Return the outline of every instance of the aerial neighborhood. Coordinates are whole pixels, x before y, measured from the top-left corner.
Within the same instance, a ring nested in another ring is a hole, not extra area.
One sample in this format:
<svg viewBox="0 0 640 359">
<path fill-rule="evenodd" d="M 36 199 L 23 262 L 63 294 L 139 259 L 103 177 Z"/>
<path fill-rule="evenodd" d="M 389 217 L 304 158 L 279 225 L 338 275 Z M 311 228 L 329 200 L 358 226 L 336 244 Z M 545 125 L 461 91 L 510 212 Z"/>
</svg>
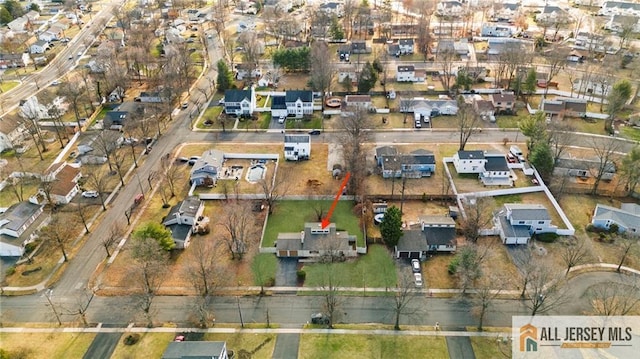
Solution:
<svg viewBox="0 0 640 359">
<path fill-rule="evenodd" d="M 622 320 L 640 315 L 640 51 L 640 3 L 633 1 L 575 0 L 421 0 L 407 1 L 313 0 L 166 1 L 146 0 L 0 0 L 0 336 L 0 357 L 26 357 L 39 351 L 53 357 L 72 357 L 219 358 L 416 357 L 407 353 L 433 353 L 432 358 L 477 358 L 518 357 L 534 343 L 545 356 L 553 345 L 526 342 L 516 319 L 527 315 L 534 330 L 539 317 L 604 316 Z M 633 357 L 638 343 L 624 347 L 622 357 Z"/>
</svg>

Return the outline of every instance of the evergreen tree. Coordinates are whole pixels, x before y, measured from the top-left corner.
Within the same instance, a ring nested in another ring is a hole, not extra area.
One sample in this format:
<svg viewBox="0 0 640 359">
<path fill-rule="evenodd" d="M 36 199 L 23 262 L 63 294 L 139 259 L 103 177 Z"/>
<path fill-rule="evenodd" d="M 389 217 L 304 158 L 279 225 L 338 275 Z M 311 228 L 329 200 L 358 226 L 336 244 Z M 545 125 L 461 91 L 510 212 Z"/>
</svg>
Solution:
<svg viewBox="0 0 640 359">
<path fill-rule="evenodd" d="M 233 74 L 224 60 L 219 60 L 217 63 L 217 68 L 218 72 L 217 79 L 217 86 L 218 90 L 222 92 L 233 87 Z"/>
<path fill-rule="evenodd" d="M 616 114 L 622 110 L 631 96 L 632 92 L 632 88 L 630 82 L 625 79 L 616 83 L 613 87 L 607 99 L 608 100 L 607 113 L 609 116 L 605 124 L 605 130 L 611 133 L 613 132 L 613 122 Z"/>
<path fill-rule="evenodd" d="M 144 240 L 148 238 L 151 238 L 157 241 L 158 245 L 163 249 L 168 251 L 174 248 L 175 244 L 172 238 L 172 235 L 170 230 L 164 227 L 161 223 L 153 222 L 147 222 L 139 227 L 132 233 L 132 237 L 137 240 Z"/>
<path fill-rule="evenodd" d="M 358 85 L 358 92 L 362 94 L 368 93 L 375 85 L 378 79 L 378 75 L 370 61 L 367 61 L 364 66 L 360 74 Z"/>
<path fill-rule="evenodd" d="M 550 145 L 546 142 L 538 142 L 532 149 L 530 154 L 529 159 L 531 163 L 536 169 L 542 178 L 546 181 L 550 179 L 553 172 L 554 164 L 554 160 L 552 151 Z"/>
<path fill-rule="evenodd" d="M 329 31 L 334 41 L 335 40 L 340 40 L 344 39 L 345 35 L 344 31 L 338 20 L 337 16 L 333 16 L 331 21 L 331 25 Z"/>
<path fill-rule="evenodd" d="M 398 242 L 401 236 L 403 235 L 402 230 L 402 215 L 398 207 L 392 206 L 385 212 L 383 219 L 380 224 L 380 231 L 384 242 L 389 248 L 393 248 Z"/>
<path fill-rule="evenodd" d="M 13 19 L 9 11 L 5 8 L 1 6 L 0 7 L 0 25 L 5 25 L 12 21 Z"/>
</svg>

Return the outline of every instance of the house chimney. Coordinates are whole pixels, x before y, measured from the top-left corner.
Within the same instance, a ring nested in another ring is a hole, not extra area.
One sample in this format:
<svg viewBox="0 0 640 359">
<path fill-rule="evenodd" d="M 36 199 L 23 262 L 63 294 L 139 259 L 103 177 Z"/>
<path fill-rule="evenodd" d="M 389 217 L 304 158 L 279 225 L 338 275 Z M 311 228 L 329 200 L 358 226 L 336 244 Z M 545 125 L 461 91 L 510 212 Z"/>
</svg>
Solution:
<svg viewBox="0 0 640 359">
<path fill-rule="evenodd" d="M 304 244 L 304 240 L 305 232 L 303 231 L 299 232 L 301 233 L 300 236 L 301 240 L 301 244 Z"/>
</svg>

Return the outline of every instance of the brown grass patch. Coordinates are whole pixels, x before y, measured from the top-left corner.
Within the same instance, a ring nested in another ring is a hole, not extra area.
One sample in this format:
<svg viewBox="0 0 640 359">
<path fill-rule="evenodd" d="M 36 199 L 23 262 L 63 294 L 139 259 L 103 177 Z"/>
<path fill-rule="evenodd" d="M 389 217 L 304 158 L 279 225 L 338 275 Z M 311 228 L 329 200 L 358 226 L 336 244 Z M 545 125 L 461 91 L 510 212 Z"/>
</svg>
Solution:
<svg viewBox="0 0 640 359">
<path fill-rule="evenodd" d="M 453 256 L 448 254 L 438 254 L 429 257 L 423 264 L 423 273 L 426 283 L 424 287 L 438 289 L 452 289 L 457 287 L 456 284 L 455 277 L 447 272 L 447 268 Z"/>
</svg>

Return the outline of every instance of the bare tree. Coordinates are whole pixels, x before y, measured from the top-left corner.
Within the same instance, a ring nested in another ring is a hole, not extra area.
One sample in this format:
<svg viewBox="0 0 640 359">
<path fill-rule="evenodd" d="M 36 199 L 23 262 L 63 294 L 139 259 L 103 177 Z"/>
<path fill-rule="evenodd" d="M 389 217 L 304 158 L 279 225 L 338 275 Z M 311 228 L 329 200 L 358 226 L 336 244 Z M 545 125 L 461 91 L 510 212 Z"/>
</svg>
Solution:
<svg viewBox="0 0 640 359">
<path fill-rule="evenodd" d="M 617 234 L 615 238 L 615 243 L 618 248 L 619 260 L 617 268 L 617 272 L 621 272 L 621 268 L 630 254 L 636 254 L 638 247 L 638 240 L 629 236 L 628 234 Z"/>
<path fill-rule="evenodd" d="M 175 197 L 177 189 L 177 187 L 182 179 L 184 179 L 185 175 L 184 169 L 173 164 L 171 162 L 169 158 L 164 158 L 161 162 L 161 171 L 163 174 L 164 184 L 165 182 L 171 197 Z"/>
<path fill-rule="evenodd" d="M 629 315 L 640 310 L 640 287 L 636 279 L 631 277 L 621 277 L 622 282 L 616 282 L 598 283 L 590 287 L 586 293 L 591 302 L 594 315 L 607 316 L 620 316 Z"/>
<path fill-rule="evenodd" d="M 573 143 L 574 139 L 574 132 L 575 130 L 572 125 L 562 122 L 557 121 L 553 121 L 547 125 L 548 141 L 553 152 L 554 164 L 556 163 L 558 159 L 562 157 L 568 147 Z"/>
<path fill-rule="evenodd" d="M 364 109 L 357 109 L 356 111 L 341 118 L 342 133 L 338 136 L 342 145 L 343 157 L 345 163 L 345 170 L 351 173 L 347 189 L 349 193 L 359 196 L 363 196 L 366 190 L 364 181 L 369 171 L 368 165 L 366 160 L 367 154 L 364 145 L 369 139 L 369 134 L 368 129 L 372 128 L 371 117 L 366 113 Z"/>
<path fill-rule="evenodd" d="M 109 232 L 105 235 L 101 236 L 101 243 L 104 248 L 106 252 L 106 256 L 110 258 L 112 253 L 111 248 L 117 243 L 121 240 L 125 233 L 124 228 L 120 224 L 116 223 L 110 228 Z"/>
<path fill-rule="evenodd" d="M 332 330 L 337 318 L 338 311 L 341 305 L 341 298 L 339 294 L 339 282 L 337 276 L 337 269 L 334 264 L 325 264 L 325 270 L 322 271 L 323 278 L 321 288 L 323 299 L 323 307 L 328 319 L 328 328 Z"/>
<path fill-rule="evenodd" d="M 544 96 L 546 97 L 549 87 L 550 82 L 553 80 L 564 67 L 567 61 L 567 57 L 569 54 L 569 50 L 567 47 L 560 45 L 556 45 L 546 52 L 544 56 L 548 66 L 549 71 L 546 78 L 547 84 L 545 88 Z"/>
<path fill-rule="evenodd" d="M 93 144 L 100 153 L 106 157 L 106 161 L 109 168 L 109 172 L 113 174 L 113 156 L 117 149 L 116 139 L 120 134 L 114 131 L 106 130 L 101 130 L 95 138 Z"/>
<path fill-rule="evenodd" d="M 515 265 L 518 269 L 519 275 L 519 286 L 521 289 L 520 297 L 525 299 L 527 289 L 535 274 L 543 264 L 536 254 L 532 249 L 530 245 L 518 248 L 513 251 L 512 256 Z"/>
<path fill-rule="evenodd" d="M 333 62 L 328 60 L 327 57 L 329 53 L 329 48 L 327 43 L 323 42 L 313 42 L 311 46 L 311 55 L 310 53 L 311 67 L 310 80 L 313 90 L 321 92 L 322 109 L 324 109 L 325 97 L 326 92 L 330 91 L 335 69 Z"/>
<path fill-rule="evenodd" d="M 418 101 L 414 98 L 400 98 L 399 101 L 399 111 L 404 114 L 403 115 L 403 123 L 406 124 L 407 120 L 408 114 L 413 112 L 413 108 L 416 104 Z"/>
<path fill-rule="evenodd" d="M 97 192 L 102 205 L 104 211 L 107 210 L 104 196 L 107 190 L 108 182 L 107 174 L 100 166 L 92 170 L 86 172 L 86 176 L 87 180 L 86 184 L 92 188 Z"/>
<path fill-rule="evenodd" d="M 399 276 L 397 285 L 392 297 L 392 306 L 394 314 L 394 330 L 400 330 L 400 319 L 402 315 L 409 315 L 415 312 L 415 308 L 409 307 L 410 302 L 416 297 L 417 293 L 415 287 L 413 276 L 407 272 Z"/>
<path fill-rule="evenodd" d="M 560 255 L 563 261 L 567 267 L 565 275 L 568 275 L 572 267 L 582 264 L 588 261 L 591 254 L 588 247 L 585 246 L 585 239 L 580 239 L 573 237 L 567 238 L 561 241 L 562 247 L 560 251 Z"/>
<path fill-rule="evenodd" d="M 153 238 L 143 238 L 133 238 L 131 249 L 131 255 L 133 259 L 130 278 L 135 283 L 139 290 L 138 297 L 138 305 L 143 312 L 149 327 L 153 326 L 153 314 L 151 307 L 154 299 L 163 281 L 167 267 L 168 256 L 168 252 L 161 248 L 158 241 Z"/>
<path fill-rule="evenodd" d="M 421 1 L 418 6 L 419 17 L 417 26 L 418 30 L 416 35 L 417 39 L 416 43 L 418 52 L 424 55 L 424 61 L 427 61 L 431 52 L 431 46 L 433 41 L 430 24 L 433 13 L 435 10 L 435 3 L 430 1 Z"/>
<path fill-rule="evenodd" d="M 220 246 L 221 242 L 215 242 L 204 236 L 192 241 L 188 251 L 189 263 L 186 269 L 186 274 L 194 289 L 199 296 L 207 296 L 212 295 L 216 288 L 218 288 L 225 280 L 224 270 L 221 265 L 221 250 Z"/>
<path fill-rule="evenodd" d="M 619 42 L 619 46 L 621 49 L 626 47 L 629 43 L 631 36 L 635 32 L 635 28 L 637 23 L 637 18 L 630 16 L 621 16 L 622 20 L 619 27 L 618 36 L 620 40 Z"/>
<path fill-rule="evenodd" d="M 78 131 L 82 131 L 82 126 L 80 112 L 81 107 L 85 99 L 86 95 L 86 88 L 80 84 L 73 82 L 66 82 L 61 85 L 58 91 L 58 95 L 64 96 L 70 107 L 74 112 L 75 117 L 78 125 Z"/>
<path fill-rule="evenodd" d="M 478 282 L 478 284 L 475 288 L 475 292 L 472 296 L 472 312 L 478 319 L 478 324 L 477 329 L 482 332 L 483 328 L 484 320 L 488 311 L 496 299 L 497 299 L 508 282 L 508 279 L 504 277 L 492 275 L 484 275 Z"/>
<path fill-rule="evenodd" d="M 43 153 L 47 151 L 46 145 L 44 139 L 42 131 L 39 124 L 40 119 L 38 113 L 34 109 L 28 108 L 23 107 L 20 112 L 20 116 L 18 122 L 22 124 L 27 132 L 31 137 L 33 141 L 34 145 L 38 152 L 40 159 L 44 161 Z"/>
<path fill-rule="evenodd" d="M 233 200 L 227 203 L 224 213 L 219 224 L 224 228 L 225 232 L 224 240 L 228 248 L 232 258 L 241 260 L 251 244 L 250 241 L 256 235 L 255 230 L 255 220 L 249 203 Z"/>
<path fill-rule="evenodd" d="M 503 50 L 498 54 L 496 59 L 497 63 L 495 69 L 496 86 L 503 86 L 506 88 L 511 88 L 511 84 L 517 72 L 518 68 L 530 62 L 531 54 L 522 44 L 515 42 L 507 42 Z"/>
<path fill-rule="evenodd" d="M 598 190 L 599 185 L 603 177 L 612 166 L 615 166 L 614 160 L 618 157 L 617 153 L 620 148 L 620 141 L 613 137 L 611 138 L 594 138 L 590 141 L 593 149 L 597 157 L 597 165 L 592 174 L 594 177 L 594 183 L 591 192 L 592 195 L 596 195 Z"/>
<path fill-rule="evenodd" d="M 80 201 L 79 202 L 72 205 L 74 206 L 76 213 L 77 217 L 80 219 L 83 225 L 85 230 L 85 234 L 89 234 L 90 233 L 88 219 L 89 214 L 86 209 L 88 208 L 87 204 Z"/>
<path fill-rule="evenodd" d="M 275 203 L 288 192 L 292 182 L 292 172 L 288 169 L 281 169 L 275 173 L 273 179 L 263 178 L 258 183 L 261 189 L 268 207 L 269 214 L 272 214 L 275 207 Z"/>
<path fill-rule="evenodd" d="M 457 100 L 458 106 L 458 111 L 456 117 L 457 123 L 457 127 L 459 131 L 459 150 L 462 151 L 464 150 L 469 139 L 475 130 L 476 125 L 478 120 L 478 117 L 472 105 L 467 103 L 462 96 L 459 96 Z"/>
<path fill-rule="evenodd" d="M 48 225 L 41 231 L 41 235 L 49 242 L 59 249 L 63 256 L 64 262 L 68 262 L 68 258 L 67 247 L 69 242 L 72 238 L 72 228 L 74 227 L 68 225 L 59 215 L 53 215 Z"/>
<path fill-rule="evenodd" d="M 558 268 L 547 262 L 544 266 L 539 266 L 531 275 L 530 282 L 525 294 L 525 304 L 531 311 L 532 316 L 545 313 L 562 306 L 570 299 L 567 295 L 566 279 L 562 275 L 558 276 Z"/>
<path fill-rule="evenodd" d="M 126 158 L 126 156 L 123 150 L 115 150 L 113 154 L 113 164 L 116 170 L 115 172 L 117 173 L 120 180 L 122 186 L 126 185 L 125 184 L 124 179 L 124 175 L 126 172 L 125 164 Z"/>
<path fill-rule="evenodd" d="M 462 290 L 461 294 L 465 295 L 467 290 L 476 286 L 477 281 L 482 277 L 482 265 L 488 258 L 491 254 L 490 250 L 490 246 L 484 245 L 477 245 L 469 242 L 467 245 L 461 247 L 452 261 L 453 265 L 450 265 L 450 270 L 452 269 L 458 281 L 459 288 Z"/>
<path fill-rule="evenodd" d="M 449 91 L 451 87 L 452 82 L 452 78 L 455 76 L 453 71 L 455 63 L 457 59 L 457 53 L 452 49 L 448 48 L 437 52 L 437 60 L 440 64 L 440 77 L 445 91 Z"/>
</svg>

